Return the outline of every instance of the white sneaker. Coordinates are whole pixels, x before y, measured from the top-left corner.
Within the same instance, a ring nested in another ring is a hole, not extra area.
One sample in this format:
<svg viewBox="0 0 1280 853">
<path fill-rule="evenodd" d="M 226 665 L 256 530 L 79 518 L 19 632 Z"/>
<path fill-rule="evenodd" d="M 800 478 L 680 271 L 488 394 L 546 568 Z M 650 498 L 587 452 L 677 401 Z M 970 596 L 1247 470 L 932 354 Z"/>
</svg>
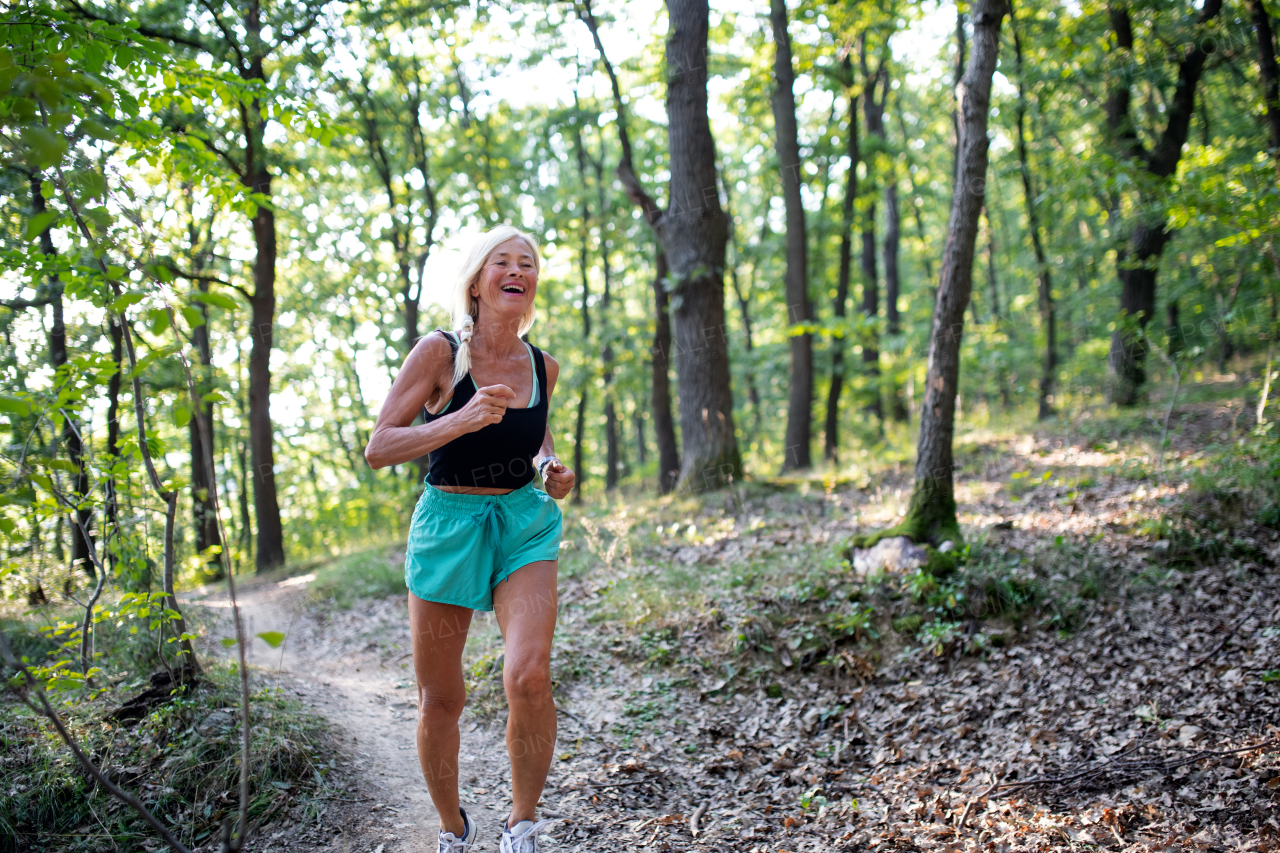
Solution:
<svg viewBox="0 0 1280 853">
<path fill-rule="evenodd" d="M 460 811 L 464 822 L 464 833 L 460 839 L 452 833 L 443 831 L 439 832 L 438 853 L 469 853 L 478 836 L 478 828 L 474 820 L 469 817 L 464 809 L 460 807 Z"/>
<path fill-rule="evenodd" d="M 519 822 L 513 827 L 503 829 L 500 845 L 500 853 L 538 853 L 538 847 L 536 841 L 537 834 L 544 828 L 555 821 L 547 819 L 536 822 L 525 820 Z"/>
</svg>

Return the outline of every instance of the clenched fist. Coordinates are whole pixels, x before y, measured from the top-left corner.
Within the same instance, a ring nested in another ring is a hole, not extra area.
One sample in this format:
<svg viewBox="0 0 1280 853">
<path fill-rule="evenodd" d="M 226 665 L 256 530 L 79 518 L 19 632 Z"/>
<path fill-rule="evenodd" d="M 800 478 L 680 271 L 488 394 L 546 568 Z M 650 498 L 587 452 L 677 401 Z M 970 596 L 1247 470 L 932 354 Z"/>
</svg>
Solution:
<svg viewBox="0 0 1280 853">
<path fill-rule="evenodd" d="M 556 459 L 546 465 L 543 476 L 544 484 L 547 494 L 558 500 L 567 496 L 574 486 L 576 479 L 575 472 Z"/>
<path fill-rule="evenodd" d="M 510 400 L 514 399 L 515 393 L 507 386 L 498 384 L 477 389 L 475 394 L 457 414 L 460 422 L 466 432 L 475 432 L 490 424 L 496 424 L 503 419 Z"/>
</svg>

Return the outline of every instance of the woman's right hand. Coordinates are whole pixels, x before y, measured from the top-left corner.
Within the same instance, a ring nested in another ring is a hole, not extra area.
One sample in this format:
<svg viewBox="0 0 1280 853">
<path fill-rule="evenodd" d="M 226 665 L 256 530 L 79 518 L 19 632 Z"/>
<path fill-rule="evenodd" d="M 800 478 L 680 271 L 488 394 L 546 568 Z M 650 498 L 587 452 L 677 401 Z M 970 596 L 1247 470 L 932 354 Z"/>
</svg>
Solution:
<svg viewBox="0 0 1280 853">
<path fill-rule="evenodd" d="M 500 422 L 504 416 L 509 402 L 515 395 L 510 387 L 498 384 L 477 389 L 475 394 L 456 415 L 464 432 L 475 432 L 488 425 Z"/>
</svg>

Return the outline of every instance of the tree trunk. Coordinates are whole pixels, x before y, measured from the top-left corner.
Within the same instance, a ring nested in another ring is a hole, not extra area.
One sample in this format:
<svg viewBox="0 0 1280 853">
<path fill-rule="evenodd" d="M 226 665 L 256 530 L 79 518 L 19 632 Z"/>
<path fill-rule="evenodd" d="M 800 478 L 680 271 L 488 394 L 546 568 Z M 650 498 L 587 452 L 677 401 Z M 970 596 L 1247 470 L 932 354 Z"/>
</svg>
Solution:
<svg viewBox="0 0 1280 853">
<path fill-rule="evenodd" d="M 1119 406 L 1133 406 L 1139 401 L 1140 391 L 1146 380 L 1145 366 L 1146 346 L 1142 332 L 1154 314 L 1156 301 L 1157 266 L 1161 255 L 1171 236 L 1162 223 L 1140 223 L 1134 226 L 1129 240 L 1118 249 L 1116 263 L 1121 284 L 1120 308 L 1123 320 L 1136 319 L 1139 331 L 1120 325 L 1112 335 L 1108 366 L 1112 374 L 1111 399 Z"/>
<path fill-rule="evenodd" d="M 932 327 L 924 400 L 921 409 L 914 486 L 907 516 L 899 531 L 919 542 L 960 541 L 953 482 L 953 437 L 964 314 L 971 294 L 974 255 L 979 216 L 983 206 L 989 142 L 987 133 L 992 79 L 999 51 L 999 31 L 1006 8 L 1004 0 L 976 0 L 972 7 L 973 51 L 963 79 L 959 149 L 947 239 Z"/>
<path fill-rule="evenodd" d="M 669 185 L 670 206 L 655 223 L 675 284 L 671 292 L 672 322 L 679 390 L 683 454 L 679 486 L 692 492 L 719 488 L 741 478 L 741 459 L 734 426 L 723 286 L 728 228 L 717 191 L 715 149 L 708 118 L 707 73 L 709 10 L 707 0 L 668 0 L 669 32 L 666 47 L 668 91 Z"/>
<path fill-rule="evenodd" d="M 188 424 L 191 461 L 191 486 L 193 521 L 196 551 L 203 554 L 211 546 L 222 546 L 217 515 L 215 472 L 207 465 L 215 456 L 215 447 L 205 448 L 205 436 L 215 441 L 214 405 L 203 399 L 213 390 L 212 365 L 208 307 L 201 302 L 199 309 L 204 322 L 192 329 L 192 342 L 198 352 L 199 364 L 195 388 L 200 401 Z M 192 268 L 198 273 L 204 270 L 207 250 L 193 217 L 189 230 L 192 254 Z M 224 578 L 224 557 L 219 553 L 208 560 L 203 570 L 204 578 L 210 582 Z M 196 282 L 200 292 L 208 293 L 209 283 L 204 280 Z M 209 221 L 210 232 L 214 224 Z"/>
<path fill-rule="evenodd" d="M 643 466 L 647 464 L 648 456 L 644 428 L 644 419 L 641 411 L 635 411 L 633 414 L 633 426 L 635 433 L 637 460 L 638 465 Z"/>
<path fill-rule="evenodd" d="M 604 400 L 606 435 L 606 491 L 614 491 L 617 487 L 622 466 L 619 422 L 617 416 L 614 383 L 614 353 L 611 342 L 610 328 L 612 292 L 612 274 L 609 256 L 609 247 L 605 234 L 604 224 L 608 216 L 608 198 L 605 191 L 603 176 L 604 143 L 602 133 L 600 157 L 591 159 L 596 181 L 598 215 L 601 223 L 599 246 L 601 258 L 603 286 L 599 317 L 600 321 L 601 338 L 604 342 L 601 351 L 603 370 Z"/>
<path fill-rule="evenodd" d="M 579 397 L 574 435 L 574 471 L 576 475 L 571 501 L 575 505 L 581 504 L 582 498 L 582 487 L 586 477 L 583 467 L 584 461 L 583 447 L 585 436 L 585 424 L 588 401 L 588 389 L 587 384 L 584 380 L 579 390 Z"/>
<path fill-rule="evenodd" d="M 959 186 L 954 182 L 958 174 L 961 151 L 961 115 L 962 103 L 961 82 L 966 72 L 966 48 L 965 13 L 957 3 L 956 16 L 956 52 L 953 76 L 953 93 L 955 100 L 952 113 L 953 136 L 955 145 L 953 152 L 953 186 Z"/>
<path fill-rule="evenodd" d="M 1268 127 L 1272 158 L 1280 170 L 1280 73 L 1277 68 L 1275 39 L 1270 17 L 1263 0 L 1247 0 L 1254 25 L 1258 54 L 1259 74 L 1262 82 L 1266 121 Z"/>
<path fill-rule="evenodd" d="M 1039 214 L 1035 204 L 1037 194 L 1029 160 L 1025 122 L 1026 110 L 1025 71 L 1022 46 L 1018 29 L 1015 9 L 1010 5 L 1010 22 L 1015 52 L 1015 71 L 1017 79 L 1017 99 L 1015 113 L 1017 133 L 1017 152 L 1028 225 L 1036 260 L 1037 289 L 1041 327 L 1045 337 L 1045 348 L 1043 356 L 1038 399 L 1038 420 L 1045 420 L 1053 415 L 1053 395 L 1057 366 L 1055 305 L 1052 293 L 1051 273 L 1040 231 Z"/>
<path fill-rule="evenodd" d="M 109 334 L 112 344 L 112 359 L 116 366 L 108 382 L 107 437 L 106 446 L 107 470 L 113 472 L 115 463 L 119 458 L 118 442 L 120 434 L 119 420 L 120 416 L 119 398 L 124 370 L 123 334 L 119 316 L 108 311 L 107 318 Z M 105 485 L 104 518 L 104 563 L 111 568 L 113 575 L 117 559 L 116 549 L 114 540 L 118 540 L 119 508 L 118 486 L 114 473 L 108 473 Z"/>
<path fill-rule="evenodd" d="M 805 216 L 801 194 L 801 166 L 793 89 L 794 73 L 785 1 L 771 0 L 770 16 L 775 47 L 775 89 L 772 100 L 776 148 L 781 175 L 786 222 L 786 259 L 785 290 L 788 307 L 788 322 L 792 325 L 812 323 L 812 311 L 807 288 L 807 240 Z M 789 332 L 790 368 L 787 423 L 785 428 L 783 472 L 810 468 L 813 382 L 812 334 L 806 330 L 799 334 Z"/>
<path fill-rule="evenodd" d="M 198 391 L 202 399 L 197 410 L 193 412 L 188 424 L 191 459 L 191 488 L 196 552 L 203 553 L 212 546 L 221 546 L 216 507 L 214 472 L 209 470 L 206 461 L 213 456 L 214 448 L 206 455 L 203 437 L 207 435 L 212 439 L 215 435 L 214 406 L 202 398 L 213 389 L 209 380 L 212 362 L 207 309 L 202 304 L 201 309 L 206 323 L 193 329 L 193 341 L 199 354 L 200 364 Z M 211 581 L 224 577 L 224 560 L 220 553 L 212 557 L 205 563 L 204 578 Z M 207 291 L 208 283 L 200 282 L 201 290 Z"/>
<path fill-rule="evenodd" d="M 270 353 L 272 347 L 275 303 L 274 287 L 276 244 L 273 212 L 265 207 L 259 207 L 252 222 L 257 254 L 254 264 L 255 291 L 251 299 L 251 348 L 249 358 L 249 408 L 250 452 L 253 475 L 256 528 L 256 568 L 258 572 L 272 571 L 285 563 L 282 522 L 278 503 L 274 467 L 273 428 L 270 413 L 271 378 Z"/>
<path fill-rule="evenodd" d="M 616 175 L 653 229 L 671 268 L 671 316 L 676 357 L 684 454 L 680 470 L 680 488 L 704 492 L 741 478 L 741 461 L 734 425 L 724 306 L 724 274 L 728 229 L 717 190 L 714 140 L 710 132 L 706 88 L 709 15 L 708 0 L 668 0 L 669 30 L 666 46 L 670 208 L 661 210 L 640 183 L 634 171 L 622 97 L 616 75 L 605 55 L 589 0 L 584 0 L 579 13 L 591 31 L 613 90 L 622 153 Z"/>
<path fill-rule="evenodd" d="M 863 290 L 861 308 L 869 323 L 868 332 L 862 337 L 862 358 L 869 386 L 866 410 L 882 423 L 883 415 L 879 362 L 879 342 L 876 327 L 879 311 L 879 289 L 876 252 L 876 205 L 875 201 L 876 183 L 876 158 L 874 154 L 866 160 L 870 196 L 863 220 L 861 266 Z M 866 38 L 864 33 L 860 46 L 860 60 L 864 83 L 863 90 L 864 112 L 868 136 L 884 140 L 883 109 L 876 97 L 877 86 L 881 83 L 883 66 L 877 68 L 875 75 L 869 72 L 867 61 Z"/>
<path fill-rule="evenodd" d="M 891 337 L 899 335 L 901 322 L 898 305 L 900 294 L 899 256 L 901 236 L 898 191 L 898 178 L 896 157 L 885 180 L 885 236 L 883 246 L 885 287 L 886 332 Z M 906 421 L 906 410 L 902 400 L 901 390 L 894 384 L 891 402 L 891 415 L 895 421 Z M 885 135 L 883 116 L 890 90 L 887 66 L 884 70 L 884 90 L 880 110 L 880 134 L 883 139 Z M 907 140 L 903 139 L 901 144 L 905 150 Z"/>
<path fill-rule="evenodd" d="M 68 460 L 75 468 L 73 492 L 79 505 L 69 518 L 71 530 L 71 568 L 81 570 L 92 581 L 98 578 L 91 557 L 90 531 L 92 523 L 92 511 L 86 505 L 89 489 L 89 479 L 80 432 L 68 413 L 59 411 L 58 417 L 61 421 L 61 439 L 66 451 Z M 52 321 L 49 336 L 49 363 L 55 372 L 68 361 L 68 356 L 64 315 L 63 284 L 55 274 L 50 279 L 49 286 Z M 43 175 L 39 172 L 31 172 L 29 179 L 33 215 L 44 214 L 47 208 L 42 189 Z M 51 238 L 51 226 L 45 228 L 39 235 L 40 252 L 49 258 L 57 254 Z"/>
<path fill-rule="evenodd" d="M 581 282 L 581 304 L 582 338 L 585 347 L 590 347 L 591 333 L 588 241 L 590 233 L 591 212 L 589 203 L 585 197 L 585 155 L 582 145 L 580 130 L 575 122 L 574 129 L 574 139 L 579 170 L 579 177 L 583 184 L 584 196 L 581 200 L 580 223 L 580 239 L 578 265 Z M 576 505 L 581 503 L 583 486 L 586 480 L 586 473 L 583 468 L 584 456 L 583 450 L 591 371 L 588 365 L 582 377 L 575 426 L 574 469 L 576 477 L 571 501 Z"/>
<path fill-rule="evenodd" d="M 654 340 L 651 354 L 652 388 L 652 406 L 658 455 L 659 493 L 665 495 L 674 489 L 678 480 L 680 467 L 679 455 L 673 417 L 670 384 L 670 356 L 672 341 L 666 279 L 669 273 L 665 254 L 659 249 L 655 261 L 655 274 L 653 283 L 655 327 Z"/>
<path fill-rule="evenodd" d="M 604 50 L 590 0 L 583 0 L 578 15 L 588 27 L 610 82 L 616 112 L 621 154 L 616 172 L 628 195 L 637 206 L 654 231 L 660 245 L 655 263 L 654 300 L 655 334 L 651 357 L 652 383 L 651 388 L 656 440 L 658 449 L 658 475 L 659 493 L 665 495 L 674 489 L 679 476 L 680 462 L 673 421 L 669 374 L 672 339 L 667 281 L 669 270 L 665 254 L 661 248 L 662 241 L 655 224 L 662 212 L 643 188 L 634 172 L 626 112 L 617 76 Z"/>
<path fill-rule="evenodd" d="M 992 305 L 993 323 L 998 327 L 1003 320 L 999 290 L 997 268 L 997 248 L 995 231 L 989 209 L 986 209 L 986 217 L 988 232 L 987 256 L 988 266 L 987 275 Z"/>
<path fill-rule="evenodd" d="M 899 203 L 895 176 L 891 174 L 885 188 L 886 226 L 883 246 L 885 277 L 886 332 L 892 338 L 900 334 L 900 316 L 898 308 L 900 281 L 898 268 L 900 237 Z M 890 417 L 896 422 L 907 422 L 908 416 L 902 389 L 894 378 L 890 385 Z M 894 346 L 892 351 L 899 352 L 898 346 Z"/>
<path fill-rule="evenodd" d="M 839 266 L 836 295 L 833 304 L 833 314 L 838 322 L 846 317 L 852 258 L 852 232 L 857 189 L 856 169 L 859 158 L 858 123 L 857 118 L 858 107 L 856 93 L 852 90 L 853 74 L 851 60 L 846 56 L 842 66 L 845 76 L 845 84 L 849 89 L 848 122 L 846 141 L 846 152 L 849 162 L 846 178 L 845 194 L 842 203 L 841 239 L 839 253 Z M 844 380 L 844 339 L 842 333 L 837 333 L 832 339 L 832 373 L 826 408 L 824 447 L 824 458 L 835 462 L 838 454 L 839 402 Z"/>
<path fill-rule="evenodd" d="M 743 340 L 748 362 L 744 371 L 751 408 L 754 432 L 758 434 L 763 427 L 762 408 L 755 375 L 754 336 L 750 307 L 750 294 L 754 292 L 756 272 L 756 257 L 752 258 L 751 275 L 745 290 L 740 283 L 739 267 L 745 253 L 737 231 L 735 208 L 731 192 L 731 183 L 722 172 L 720 176 L 726 203 L 725 213 L 729 224 L 729 239 L 734 248 L 733 262 L 728 265 L 729 277 L 743 330 Z M 761 245 L 769 231 L 767 217 L 762 217 Z"/>
<path fill-rule="evenodd" d="M 1111 377 L 1110 397 L 1115 404 L 1127 407 L 1138 403 L 1145 380 L 1145 328 L 1155 313 L 1157 270 L 1162 253 L 1172 236 L 1166 228 L 1163 210 L 1152 213 L 1138 213 L 1139 219 L 1129 227 L 1127 240 L 1117 248 L 1116 268 L 1121 284 L 1120 310 L 1122 316 L 1112 336 L 1109 358 Z M 1191 39 L 1188 49 L 1179 54 L 1177 79 L 1164 112 L 1166 124 L 1160 134 L 1149 134 L 1157 141 L 1149 150 L 1143 141 L 1131 112 L 1131 70 L 1113 75 L 1114 85 L 1105 102 L 1106 123 L 1111 145 L 1120 157 L 1136 161 L 1152 177 L 1165 182 L 1175 174 L 1194 114 L 1196 89 L 1209 54 L 1217 45 L 1212 39 Z M 1122 60 L 1131 61 L 1134 43 L 1132 24 L 1127 7 L 1120 5 L 1108 8 L 1117 52 Z M 1223 0 L 1205 0 L 1196 20 L 1202 26 L 1220 14 Z"/>
</svg>

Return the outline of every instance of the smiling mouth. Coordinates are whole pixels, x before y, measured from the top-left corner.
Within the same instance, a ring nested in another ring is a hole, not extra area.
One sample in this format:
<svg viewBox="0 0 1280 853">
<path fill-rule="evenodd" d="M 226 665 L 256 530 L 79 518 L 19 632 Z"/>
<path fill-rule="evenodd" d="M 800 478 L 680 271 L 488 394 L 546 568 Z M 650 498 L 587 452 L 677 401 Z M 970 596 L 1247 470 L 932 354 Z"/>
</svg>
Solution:
<svg viewBox="0 0 1280 853">
<path fill-rule="evenodd" d="M 502 286 L 503 292 L 523 294 L 525 291 L 525 287 L 518 284 L 507 284 Z"/>
</svg>

